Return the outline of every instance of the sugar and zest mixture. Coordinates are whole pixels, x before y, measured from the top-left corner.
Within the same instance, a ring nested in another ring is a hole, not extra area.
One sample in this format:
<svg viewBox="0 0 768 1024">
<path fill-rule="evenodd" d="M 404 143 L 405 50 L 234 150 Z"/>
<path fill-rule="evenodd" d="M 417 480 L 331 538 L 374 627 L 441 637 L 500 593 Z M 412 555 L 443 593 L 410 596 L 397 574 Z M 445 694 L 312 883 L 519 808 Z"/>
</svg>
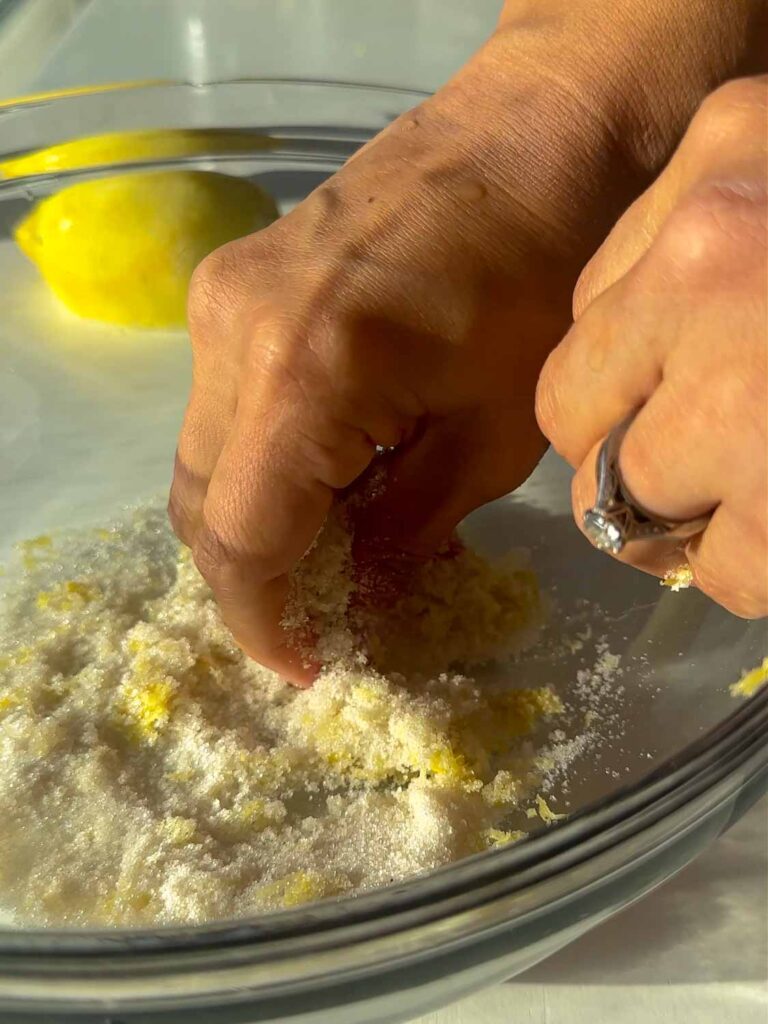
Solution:
<svg viewBox="0 0 768 1024">
<path fill-rule="evenodd" d="M 333 518 L 299 568 L 288 618 L 293 626 L 312 626 L 327 668 L 310 691 L 297 691 L 242 655 L 221 623 L 209 589 L 169 532 L 162 511 L 149 507 L 130 514 L 108 529 L 38 537 L 19 546 L 17 562 L 5 576 L 0 621 L 0 903 L 22 923 L 127 925 L 191 922 L 245 915 L 389 883 L 523 835 L 509 821 L 537 803 L 539 731 L 563 709 L 550 687 L 514 691 L 467 672 L 530 641 L 541 612 L 532 573 L 511 564 L 492 566 L 472 551 L 425 566 L 411 591 L 385 613 L 352 612 L 348 535 Z"/>
</svg>

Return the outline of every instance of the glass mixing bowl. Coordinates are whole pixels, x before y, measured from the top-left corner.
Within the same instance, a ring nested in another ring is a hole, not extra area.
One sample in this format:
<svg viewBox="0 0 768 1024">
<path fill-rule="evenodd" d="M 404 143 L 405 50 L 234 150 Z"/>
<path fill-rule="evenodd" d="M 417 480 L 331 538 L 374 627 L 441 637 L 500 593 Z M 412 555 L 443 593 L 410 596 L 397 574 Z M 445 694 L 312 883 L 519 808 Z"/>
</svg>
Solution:
<svg viewBox="0 0 768 1024">
<path fill-rule="evenodd" d="M 491 553 L 513 544 L 528 548 L 545 590 L 552 594 L 552 628 L 569 621 L 602 636 L 624 666 L 620 685 L 605 688 L 599 700 L 614 701 L 623 723 L 574 765 L 569 780 L 569 817 L 526 840 L 371 893 L 250 919 L 154 930 L 29 930 L 7 924 L 0 929 L 0 1016 L 9 1021 L 196 1022 L 213 1021 L 402 1022 L 488 984 L 512 976 L 570 941 L 676 872 L 742 814 L 768 788 L 768 689 L 738 704 L 728 687 L 766 654 L 766 625 L 734 619 L 695 591 L 673 594 L 591 550 L 570 521 L 567 469 L 550 454 L 521 491 L 474 514 L 465 526 L 472 541 Z M 35 201 L 77 180 L 126 169 L 102 166 L 0 180 L 0 561 L 14 541 L 57 526 L 104 522 L 120 508 L 166 490 L 189 377 L 189 347 L 183 333 L 136 333 L 79 320 L 61 310 L 11 240 L 11 227 Z M 361 143 L 424 96 L 399 90 L 297 81 L 246 81 L 197 86 L 161 84 L 0 106 L 0 158 L 103 132 L 153 129 L 212 129 L 205 153 L 175 161 L 146 159 L 140 166 L 194 166 L 254 177 L 287 209 L 333 172 Z M 545 668 L 566 699 L 578 690 L 584 651 L 575 650 Z M 217 132 L 224 128 L 253 131 L 270 139 L 262 149 L 217 151 Z M 521 680 L 540 678 L 543 666 L 533 656 L 518 665 Z"/>
</svg>

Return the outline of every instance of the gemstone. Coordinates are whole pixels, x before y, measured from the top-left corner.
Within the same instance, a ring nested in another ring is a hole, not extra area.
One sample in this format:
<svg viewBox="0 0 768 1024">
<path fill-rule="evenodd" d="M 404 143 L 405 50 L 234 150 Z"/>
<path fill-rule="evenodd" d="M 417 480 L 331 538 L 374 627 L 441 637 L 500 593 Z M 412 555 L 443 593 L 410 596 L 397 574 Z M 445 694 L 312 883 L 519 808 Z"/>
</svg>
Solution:
<svg viewBox="0 0 768 1024">
<path fill-rule="evenodd" d="M 598 550 L 605 551 L 615 555 L 620 553 L 624 545 L 623 533 L 617 522 L 600 510 L 592 508 L 585 512 L 583 520 L 584 530 L 590 540 Z"/>
</svg>

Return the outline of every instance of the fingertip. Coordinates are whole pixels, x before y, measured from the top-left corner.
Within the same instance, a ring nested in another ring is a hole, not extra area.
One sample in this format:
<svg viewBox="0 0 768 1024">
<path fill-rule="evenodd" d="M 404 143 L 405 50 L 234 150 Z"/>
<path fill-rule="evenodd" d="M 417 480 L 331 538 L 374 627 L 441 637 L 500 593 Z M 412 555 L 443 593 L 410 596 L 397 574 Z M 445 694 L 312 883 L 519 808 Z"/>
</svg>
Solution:
<svg viewBox="0 0 768 1024">
<path fill-rule="evenodd" d="M 247 656 L 260 665 L 276 673 L 284 681 L 295 687 L 305 689 L 311 687 L 324 667 L 319 661 L 287 644 L 283 645 L 266 655 L 263 653 L 241 643 L 240 645 Z"/>
<path fill-rule="evenodd" d="M 305 655 L 299 655 L 294 651 L 290 651 L 291 660 L 284 678 L 290 684 L 300 688 L 311 688 L 325 666 L 314 658 L 309 658 Z"/>
<path fill-rule="evenodd" d="M 315 661 L 310 663 L 292 666 L 283 673 L 280 673 L 284 681 L 297 688 L 302 689 L 310 689 L 316 681 L 322 670 L 323 666 Z"/>
</svg>

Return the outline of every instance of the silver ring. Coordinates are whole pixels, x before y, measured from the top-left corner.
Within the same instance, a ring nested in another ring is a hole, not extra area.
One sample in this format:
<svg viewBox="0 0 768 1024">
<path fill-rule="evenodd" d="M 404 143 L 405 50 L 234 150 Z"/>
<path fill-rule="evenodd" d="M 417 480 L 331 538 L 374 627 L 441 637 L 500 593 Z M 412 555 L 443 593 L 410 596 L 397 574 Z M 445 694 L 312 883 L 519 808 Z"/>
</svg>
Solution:
<svg viewBox="0 0 768 1024">
<path fill-rule="evenodd" d="M 711 513 L 692 520 L 682 521 L 663 519 L 647 511 L 633 499 L 622 481 L 618 464 L 621 443 L 634 417 L 635 412 L 607 436 L 599 452 L 596 469 L 597 492 L 594 506 L 583 514 L 583 525 L 585 533 L 596 548 L 614 555 L 618 555 L 629 541 L 661 537 L 688 539 L 703 531 L 711 518 Z"/>
</svg>

